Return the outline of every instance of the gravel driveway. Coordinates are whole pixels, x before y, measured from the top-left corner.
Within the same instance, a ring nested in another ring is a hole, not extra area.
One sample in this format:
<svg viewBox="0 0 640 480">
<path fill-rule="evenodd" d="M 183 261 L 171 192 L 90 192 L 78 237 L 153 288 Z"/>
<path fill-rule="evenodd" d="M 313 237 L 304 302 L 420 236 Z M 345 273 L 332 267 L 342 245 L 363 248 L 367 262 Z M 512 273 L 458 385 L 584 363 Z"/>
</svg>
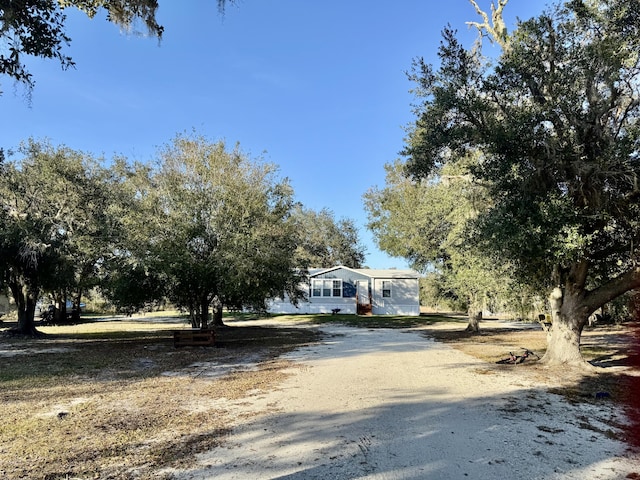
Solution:
<svg viewBox="0 0 640 480">
<path fill-rule="evenodd" d="M 625 449 L 625 445 L 613 439 L 614 425 L 626 420 L 612 402 L 603 401 L 573 405 L 511 370 L 503 373 L 446 345 L 427 339 L 418 332 L 383 329 L 373 330 L 322 326 L 329 336 L 322 344 L 298 350 L 287 356 L 296 363 L 291 375 L 275 392 L 256 391 L 254 396 L 228 406 L 235 412 L 236 426 L 223 446 L 200 456 L 197 469 L 173 473 L 180 480 L 201 479 L 500 479 L 513 478 L 570 480 L 640 478 L 640 458 Z"/>
</svg>

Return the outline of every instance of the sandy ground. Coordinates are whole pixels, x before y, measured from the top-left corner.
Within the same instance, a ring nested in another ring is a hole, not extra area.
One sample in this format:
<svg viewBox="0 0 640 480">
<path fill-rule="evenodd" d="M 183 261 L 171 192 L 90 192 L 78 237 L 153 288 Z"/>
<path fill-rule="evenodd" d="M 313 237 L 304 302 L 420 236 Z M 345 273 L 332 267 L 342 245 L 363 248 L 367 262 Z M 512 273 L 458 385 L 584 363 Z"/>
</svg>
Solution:
<svg viewBox="0 0 640 480">
<path fill-rule="evenodd" d="M 626 421 L 624 416 L 611 401 L 573 405 L 522 375 L 487 368 L 482 362 L 422 336 L 415 331 L 353 329 L 345 327 L 322 327 L 330 336 L 322 344 L 298 350 L 287 356 L 296 363 L 291 375 L 276 391 L 262 392 L 229 406 L 235 414 L 236 422 L 232 433 L 223 446 L 200 456 L 197 467 L 185 472 L 172 472 L 180 480 L 207 479 L 505 479 L 512 478 L 568 480 L 640 478 L 640 457 L 608 433 L 615 429 L 610 425 Z"/>
</svg>

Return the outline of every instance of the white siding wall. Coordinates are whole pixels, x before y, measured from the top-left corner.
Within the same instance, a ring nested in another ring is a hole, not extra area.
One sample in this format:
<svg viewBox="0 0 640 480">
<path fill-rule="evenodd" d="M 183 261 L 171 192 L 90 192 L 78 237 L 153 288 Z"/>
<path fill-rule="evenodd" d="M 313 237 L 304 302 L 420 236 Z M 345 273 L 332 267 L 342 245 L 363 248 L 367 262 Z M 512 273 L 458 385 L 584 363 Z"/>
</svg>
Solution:
<svg viewBox="0 0 640 480">
<path fill-rule="evenodd" d="M 373 315 L 397 315 L 418 316 L 420 313 L 419 298 L 419 288 L 417 279 L 388 279 L 376 278 L 374 282 L 373 291 Z M 383 282 L 390 282 L 391 288 L 391 297 L 383 297 Z"/>
<path fill-rule="evenodd" d="M 420 315 L 419 294 L 419 282 L 417 278 L 393 278 L 397 272 L 380 270 L 367 270 L 367 275 L 350 269 L 339 268 L 312 277 L 318 279 L 343 279 L 343 295 L 346 282 L 355 288 L 358 280 L 366 280 L 372 283 L 372 314 L 377 315 L 391 315 L 416 316 Z M 309 295 L 308 302 L 300 302 L 297 307 L 291 305 L 288 299 L 278 299 L 271 301 L 268 305 L 268 311 L 272 313 L 287 314 L 302 314 L 331 313 L 332 309 L 339 308 L 341 314 L 356 314 L 356 306 L 357 298 L 353 297 L 311 297 L 310 285 L 304 285 Z M 383 297 L 382 289 L 383 281 L 391 283 L 391 297 Z"/>
<path fill-rule="evenodd" d="M 331 309 L 340 308 L 340 314 L 356 314 L 356 309 L 355 298 L 344 298 L 326 299 L 310 298 L 310 302 L 299 302 L 297 308 L 287 300 L 275 300 L 270 302 L 267 307 L 268 311 L 275 314 L 304 314 L 331 313 Z"/>
</svg>

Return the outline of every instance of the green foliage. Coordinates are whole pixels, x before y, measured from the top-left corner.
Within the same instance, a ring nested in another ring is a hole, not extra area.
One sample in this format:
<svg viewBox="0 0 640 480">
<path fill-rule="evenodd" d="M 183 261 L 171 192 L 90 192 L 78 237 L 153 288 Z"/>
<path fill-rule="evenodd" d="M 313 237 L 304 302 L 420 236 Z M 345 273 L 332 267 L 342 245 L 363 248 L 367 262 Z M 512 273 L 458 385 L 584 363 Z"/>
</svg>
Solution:
<svg viewBox="0 0 640 480">
<path fill-rule="evenodd" d="M 299 267 L 319 267 L 323 268 L 338 265 L 342 265 L 352 268 L 361 268 L 365 258 L 365 248 L 359 240 L 357 227 L 351 219 L 343 219 L 336 221 L 332 212 L 326 209 L 317 212 L 298 206 L 294 211 L 294 219 L 298 226 L 299 240 L 296 252 Z"/>
<path fill-rule="evenodd" d="M 587 308 L 611 299 L 640 282 L 634 269 L 640 237 L 639 142 L 640 39 L 639 4 L 636 0 L 610 1 L 573 1 L 554 8 L 536 18 L 520 23 L 509 37 L 508 46 L 494 66 L 460 44 L 451 30 L 445 30 L 440 54 L 441 64 L 438 71 L 418 59 L 411 78 L 417 82 L 416 94 L 422 101 L 405 149 L 408 171 L 417 178 L 426 178 L 452 160 L 479 151 L 482 159 L 472 168 L 473 179 L 487 186 L 492 205 L 477 217 L 475 237 L 487 255 L 508 261 L 522 284 L 563 285 L 571 278 L 572 285 L 600 285 L 615 276 L 622 279 L 611 289 L 598 291 Z M 588 264 L 588 277 L 582 277 Z"/>
<path fill-rule="evenodd" d="M 71 58 L 62 53 L 62 47 L 70 42 L 70 38 L 64 33 L 64 16 L 55 0 L 33 0 L 15 1 L 5 0 L 0 3 L 0 43 L 6 45 L 7 53 L 0 54 L 0 73 L 7 75 L 18 82 L 22 82 L 31 87 L 33 83 L 32 77 L 22 60 L 22 55 L 30 55 L 58 60 L 64 69 L 74 65 Z"/>
<path fill-rule="evenodd" d="M 433 272 L 439 285 L 438 290 L 446 293 L 447 303 L 458 308 L 466 304 L 469 308 L 480 309 L 488 303 L 490 299 L 505 295 L 510 279 L 506 270 L 508 264 L 487 256 L 477 248 L 470 236 L 472 223 L 490 204 L 485 187 L 473 181 L 470 171 L 478 157 L 471 155 L 443 165 L 425 179 L 412 179 L 407 177 L 404 164 L 398 162 L 387 166 L 387 180 L 385 189 L 371 189 L 365 196 L 365 205 L 369 214 L 368 226 L 374 233 L 381 248 L 393 255 L 406 258 L 412 262 L 412 266 L 420 270 Z M 438 303 L 444 298 L 437 294 L 431 301 Z"/>
<path fill-rule="evenodd" d="M 120 261 L 111 263 L 100 286 L 103 294 L 116 309 L 116 311 L 130 314 L 145 309 L 160 301 L 166 296 L 164 277 L 160 272 L 151 272 L 139 263 L 120 259 Z"/>
<path fill-rule="evenodd" d="M 35 334 L 34 314 L 36 301 L 45 294 L 61 306 L 69 298 L 78 304 L 87 292 L 98 287 L 106 298 L 120 311 L 133 312 L 167 298 L 191 312 L 193 324 L 206 325 L 211 305 L 219 315 L 223 307 L 264 310 L 266 299 L 286 295 L 295 302 L 305 294 L 298 288 L 306 271 L 300 268 L 299 246 L 312 239 L 318 251 L 328 251 L 336 261 L 358 261 L 360 254 L 355 227 L 349 219 L 335 223 L 327 212 L 317 215 L 296 208 L 288 181 L 278 178 L 277 166 L 248 158 L 237 146 L 230 151 L 223 142 L 212 143 L 196 135 L 178 137 L 161 151 L 157 166 L 130 164 L 118 157 L 106 168 L 97 160 L 83 153 L 30 140 L 20 148 L 21 159 L 0 161 L 0 290 L 9 289 L 18 306 L 20 329 Z M 319 231 L 333 235 L 323 243 L 312 229 L 301 228 L 304 220 L 321 219 L 325 222 Z"/>
<path fill-rule="evenodd" d="M 293 202 L 292 191 L 287 181 L 278 179 L 276 166 L 248 158 L 238 147 L 228 150 L 224 142 L 212 143 L 200 136 L 179 136 L 161 151 L 158 166 L 153 170 L 140 169 L 130 177 L 128 188 L 136 207 L 126 216 L 131 234 L 128 244 L 119 257 L 121 274 L 113 277 L 111 292 L 122 303 L 125 299 L 116 293 L 139 276 L 152 285 L 164 284 L 164 288 L 143 289 L 129 298 L 132 307 L 150 301 L 149 293 L 159 294 L 163 291 L 177 305 L 190 311 L 194 325 L 207 325 L 208 309 L 212 304 L 219 313 L 222 307 L 264 309 L 264 300 L 287 292 L 292 299 L 299 298 L 298 284 L 303 273 L 296 269 L 294 253 L 297 245 L 296 224 L 292 216 Z"/>
<path fill-rule="evenodd" d="M 398 163 L 391 165 L 385 165 L 387 187 L 383 189 L 372 188 L 364 195 L 365 207 L 368 213 L 368 227 L 374 234 L 375 239 L 380 249 L 393 256 L 407 258 L 417 270 L 424 270 L 433 259 L 442 257 L 440 244 L 446 236 L 446 211 L 439 210 L 442 204 L 437 201 L 431 202 L 423 201 L 419 183 L 405 177 L 402 164 Z M 433 214 L 434 219 L 428 219 Z"/>
<path fill-rule="evenodd" d="M 109 172 L 103 168 L 91 157 L 64 147 L 57 148 L 30 140 L 20 147 L 22 158 L 12 162 L 5 161 L 0 179 L 0 223 L 0 282 L 10 289 L 17 305 L 21 328 L 27 331 L 32 329 L 35 304 L 41 293 L 49 293 L 64 304 L 68 293 L 78 294 L 91 287 L 97 263 L 114 237 L 117 226 L 109 215 L 110 189 L 106 187 L 110 181 Z"/>
<path fill-rule="evenodd" d="M 435 271 L 427 272 L 420 280 L 420 304 L 433 310 L 438 311 L 463 312 L 468 311 L 467 299 L 459 297 L 447 284 L 445 274 Z"/>
<path fill-rule="evenodd" d="M 65 25 L 66 17 L 62 11 L 65 7 L 75 6 L 92 18 L 101 7 L 107 11 L 108 19 L 124 28 L 130 28 L 135 19 L 143 19 L 149 33 L 160 38 L 163 28 L 155 22 L 157 0 L 116 0 L 112 1 L 102 0 L 2 0 L 0 4 L 0 45 L 4 45 L 8 53 L 0 54 L 0 73 L 24 84 L 29 88 L 33 87 L 34 81 L 23 60 L 24 55 L 57 60 L 64 69 L 75 66 L 72 58 L 64 53 L 63 48 L 71 43 L 71 38 L 66 34 Z"/>
</svg>

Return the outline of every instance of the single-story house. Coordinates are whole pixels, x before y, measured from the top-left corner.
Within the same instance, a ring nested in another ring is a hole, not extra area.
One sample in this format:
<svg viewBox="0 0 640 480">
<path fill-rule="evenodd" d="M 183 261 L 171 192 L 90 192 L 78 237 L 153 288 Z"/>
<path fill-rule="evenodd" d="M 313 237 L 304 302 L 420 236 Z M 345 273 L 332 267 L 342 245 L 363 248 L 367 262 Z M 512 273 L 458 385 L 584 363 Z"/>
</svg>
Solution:
<svg viewBox="0 0 640 480">
<path fill-rule="evenodd" d="M 419 273 L 409 270 L 383 269 L 354 269 L 342 266 L 309 270 L 308 282 L 302 287 L 307 290 L 307 300 L 299 302 L 297 306 L 292 305 L 287 298 L 271 300 L 268 305 L 268 312 L 273 313 L 298 313 L 302 314 L 331 313 L 337 309 L 343 314 L 374 315 L 399 315 L 416 316 L 420 315 L 419 290 Z"/>
</svg>

